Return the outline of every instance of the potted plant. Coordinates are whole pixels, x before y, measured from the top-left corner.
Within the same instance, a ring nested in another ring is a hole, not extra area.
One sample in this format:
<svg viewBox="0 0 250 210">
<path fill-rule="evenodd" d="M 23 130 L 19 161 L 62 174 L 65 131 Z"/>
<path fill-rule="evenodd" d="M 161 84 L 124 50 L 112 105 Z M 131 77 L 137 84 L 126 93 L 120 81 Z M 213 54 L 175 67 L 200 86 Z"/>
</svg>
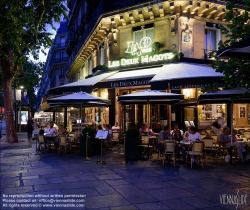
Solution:
<svg viewBox="0 0 250 210">
<path fill-rule="evenodd" d="M 100 149 L 99 142 L 96 138 L 95 140 L 95 131 L 92 127 L 88 126 L 86 126 L 82 131 L 81 139 L 80 144 L 80 151 L 81 155 L 86 156 L 86 139 L 88 134 L 88 156 L 91 156 L 96 155 L 100 153 Z"/>
<path fill-rule="evenodd" d="M 136 128 L 130 128 L 126 131 L 125 148 L 125 158 L 128 160 L 138 160 L 139 154 L 138 145 L 141 144 L 140 133 L 138 129 Z"/>
<path fill-rule="evenodd" d="M 152 44 L 152 48 L 154 52 L 158 52 L 159 49 L 161 44 L 159 42 L 155 42 Z"/>
</svg>

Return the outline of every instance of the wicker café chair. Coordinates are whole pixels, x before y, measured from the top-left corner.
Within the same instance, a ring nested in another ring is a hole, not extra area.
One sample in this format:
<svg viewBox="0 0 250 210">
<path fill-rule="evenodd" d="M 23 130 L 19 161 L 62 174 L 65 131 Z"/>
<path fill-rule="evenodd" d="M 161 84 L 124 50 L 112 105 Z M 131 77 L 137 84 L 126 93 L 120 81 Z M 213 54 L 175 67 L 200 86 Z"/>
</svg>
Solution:
<svg viewBox="0 0 250 210">
<path fill-rule="evenodd" d="M 193 165 L 193 163 L 192 159 L 194 159 L 194 157 L 198 158 L 200 162 L 200 163 L 202 166 L 203 169 L 204 167 L 204 158 L 203 149 L 204 145 L 203 142 L 199 141 L 195 141 L 197 142 L 193 142 L 192 147 L 192 151 L 189 151 L 188 153 L 191 157 L 191 169 Z"/>
<path fill-rule="evenodd" d="M 164 148 L 163 158 L 162 161 L 163 165 L 164 165 L 166 158 L 167 155 L 170 155 L 171 159 L 172 158 L 174 166 L 176 165 L 176 161 L 175 148 L 175 141 L 165 141 Z"/>
<path fill-rule="evenodd" d="M 58 154 L 62 151 L 64 150 L 65 154 L 67 153 L 68 144 L 67 143 L 67 137 L 65 136 L 60 136 L 58 137 L 59 143 Z"/>
</svg>

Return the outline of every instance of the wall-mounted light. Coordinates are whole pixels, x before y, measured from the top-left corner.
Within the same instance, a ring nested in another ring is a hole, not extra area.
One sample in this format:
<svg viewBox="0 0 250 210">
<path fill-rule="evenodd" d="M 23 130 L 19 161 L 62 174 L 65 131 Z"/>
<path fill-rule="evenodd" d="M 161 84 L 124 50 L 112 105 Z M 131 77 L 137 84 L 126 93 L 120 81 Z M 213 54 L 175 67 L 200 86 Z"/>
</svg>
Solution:
<svg viewBox="0 0 250 210">
<path fill-rule="evenodd" d="M 183 89 L 184 100 L 185 99 L 190 99 L 191 97 L 192 89 Z"/>
</svg>

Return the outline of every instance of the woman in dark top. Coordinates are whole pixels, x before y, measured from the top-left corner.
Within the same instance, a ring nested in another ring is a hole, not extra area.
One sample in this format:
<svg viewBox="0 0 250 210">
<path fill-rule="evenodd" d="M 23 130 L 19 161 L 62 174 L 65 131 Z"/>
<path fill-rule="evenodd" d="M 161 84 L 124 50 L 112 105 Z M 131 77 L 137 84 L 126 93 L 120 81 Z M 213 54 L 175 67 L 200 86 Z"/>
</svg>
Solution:
<svg viewBox="0 0 250 210">
<path fill-rule="evenodd" d="M 180 130 L 176 130 L 173 136 L 177 144 L 176 145 L 177 159 L 180 159 L 180 151 L 182 151 L 183 160 L 185 161 L 186 159 L 186 151 L 184 146 L 180 144 L 180 141 L 184 140 L 183 139 L 183 135 L 182 137 L 181 132 Z"/>
<path fill-rule="evenodd" d="M 33 123 L 34 123 L 31 117 L 30 116 L 27 122 L 27 126 L 26 129 L 27 127 L 28 140 L 31 140 L 32 138 L 33 127 Z"/>
</svg>

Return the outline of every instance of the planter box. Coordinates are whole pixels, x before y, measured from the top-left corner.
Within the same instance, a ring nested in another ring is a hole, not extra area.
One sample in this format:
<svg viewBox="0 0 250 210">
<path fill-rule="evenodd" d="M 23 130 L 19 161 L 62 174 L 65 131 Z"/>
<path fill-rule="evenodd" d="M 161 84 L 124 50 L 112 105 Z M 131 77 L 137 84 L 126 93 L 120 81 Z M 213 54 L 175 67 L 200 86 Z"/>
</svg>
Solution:
<svg viewBox="0 0 250 210">
<path fill-rule="evenodd" d="M 139 156 L 139 150 L 138 145 L 141 144 L 141 139 L 137 138 L 126 138 L 125 147 L 125 156 L 126 160 L 138 160 Z"/>
<path fill-rule="evenodd" d="M 97 155 L 101 155 L 100 154 L 101 149 L 100 140 L 94 138 L 94 136 L 90 136 L 92 137 L 89 137 L 88 142 L 88 155 L 89 157 Z M 81 135 L 80 142 L 80 153 L 82 156 L 86 156 L 86 135 Z"/>
</svg>

